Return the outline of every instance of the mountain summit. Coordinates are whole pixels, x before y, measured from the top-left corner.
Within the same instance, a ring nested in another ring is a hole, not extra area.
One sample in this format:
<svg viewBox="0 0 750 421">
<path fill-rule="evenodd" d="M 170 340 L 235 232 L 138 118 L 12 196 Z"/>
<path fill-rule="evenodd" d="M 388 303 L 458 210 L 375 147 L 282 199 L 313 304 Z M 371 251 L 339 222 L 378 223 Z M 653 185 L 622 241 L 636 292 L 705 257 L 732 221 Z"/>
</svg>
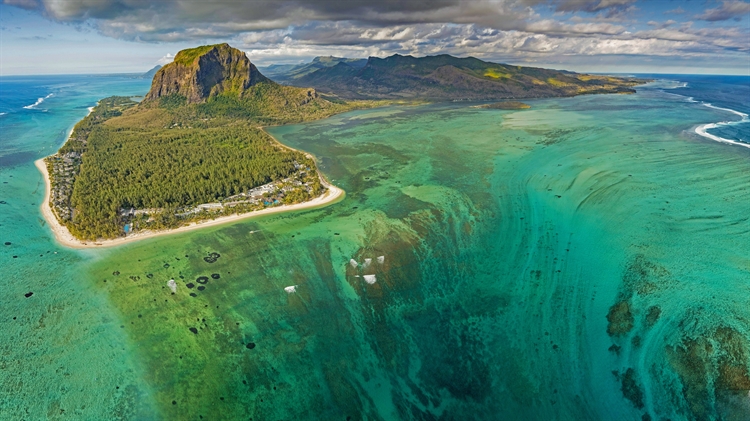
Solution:
<svg viewBox="0 0 750 421">
<path fill-rule="evenodd" d="M 183 50 L 176 55 L 173 62 L 160 69 L 154 76 L 151 88 L 144 100 L 148 101 L 175 94 L 185 97 L 188 103 L 201 103 L 212 97 L 222 94 L 233 94 L 241 97 L 251 87 L 261 82 L 268 81 L 249 60 L 245 53 L 224 43 Z"/>
</svg>

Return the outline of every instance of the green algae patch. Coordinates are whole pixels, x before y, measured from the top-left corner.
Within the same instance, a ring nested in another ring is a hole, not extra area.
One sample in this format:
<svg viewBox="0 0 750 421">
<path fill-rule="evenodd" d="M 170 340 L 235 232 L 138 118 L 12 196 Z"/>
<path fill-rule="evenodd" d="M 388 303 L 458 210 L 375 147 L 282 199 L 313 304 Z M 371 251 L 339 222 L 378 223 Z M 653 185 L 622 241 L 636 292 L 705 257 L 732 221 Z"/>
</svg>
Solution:
<svg viewBox="0 0 750 421">
<path fill-rule="evenodd" d="M 503 101 L 494 103 L 482 105 L 477 107 L 478 108 L 488 109 L 507 110 L 520 110 L 529 109 L 532 107 L 529 105 L 521 102 L 515 101 Z"/>
</svg>

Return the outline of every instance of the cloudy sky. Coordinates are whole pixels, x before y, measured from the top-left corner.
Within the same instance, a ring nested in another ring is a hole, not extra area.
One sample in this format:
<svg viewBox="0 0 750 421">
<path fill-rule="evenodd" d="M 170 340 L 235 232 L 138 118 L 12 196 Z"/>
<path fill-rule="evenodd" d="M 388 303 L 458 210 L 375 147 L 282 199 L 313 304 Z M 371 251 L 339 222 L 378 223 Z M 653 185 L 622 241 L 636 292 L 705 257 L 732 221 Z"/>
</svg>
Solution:
<svg viewBox="0 0 750 421">
<path fill-rule="evenodd" d="M 595 72 L 710 73 L 750 75 L 750 0 L 307 0 L 0 0 L 0 75 L 35 74 L 142 72 L 159 63 L 167 63 L 178 50 L 199 45 L 226 42 L 245 51 L 256 65 L 305 62 L 320 54 L 351 57 L 386 56 L 396 53 L 420 56 L 444 53 L 506 63 Z"/>
</svg>

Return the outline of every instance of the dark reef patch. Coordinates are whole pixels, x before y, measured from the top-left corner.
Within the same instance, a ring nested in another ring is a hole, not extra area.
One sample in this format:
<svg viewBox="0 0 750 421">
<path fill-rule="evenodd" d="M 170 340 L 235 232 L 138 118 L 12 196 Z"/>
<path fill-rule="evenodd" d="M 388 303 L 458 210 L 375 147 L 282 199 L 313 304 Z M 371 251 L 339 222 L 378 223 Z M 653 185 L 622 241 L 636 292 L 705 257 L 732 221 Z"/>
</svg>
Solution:
<svg viewBox="0 0 750 421">
<path fill-rule="evenodd" d="M 34 293 L 33 292 L 29 292 L 23 295 L 27 298 L 31 297 Z"/>
<path fill-rule="evenodd" d="M 248 343 L 246 345 L 247 350 L 248 349 L 254 349 L 256 346 L 256 344 L 252 342 Z"/>
<path fill-rule="evenodd" d="M 633 327 L 634 319 L 627 301 L 622 301 L 617 303 L 611 307 L 606 317 L 609 323 L 607 329 L 608 334 L 611 336 L 621 336 L 627 334 Z"/>
<path fill-rule="evenodd" d="M 621 389 L 624 397 L 632 402 L 636 408 L 641 409 L 644 407 L 643 396 L 643 392 L 637 382 L 635 370 L 629 367 L 620 377 L 621 383 Z"/>
<path fill-rule="evenodd" d="M 636 255 L 632 262 L 627 268 L 623 276 L 623 281 L 625 288 L 629 291 L 640 295 L 644 295 L 652 293 L 670 283 L 671 275 L 669 271 L 662 266 L 648 260 L 642 255 Z"/>
<path fill-rule="evenodd" d="M 196 279 L 197 284 L 198 283 L 201 284 L 205 284 L 207 283 L 209 278 L 205 276 L 201 276 Z"/>
<path fill-rule="evenodd" d="M 742 404 L 750 390 L 750 372 L 748 365 L 750 354 L 744 335 L 731 327 L 723 326 L 697 337 L 684 337 L 681 343 L 675 346 L 666 346 L 666 353 L 670 364 L 682 383 L 682 393 L 693 419 L 747 419 L 747 403 Z"/>
<path fill-rule="evenodd" d="M 190 326 L 189 331 L 195 334 L 199 333 L 198 332 L 197 328 L 193 327 L 191 327 Z"/>
<path fill-rule="evenodd" d="M 187 283 L 186 286 L 187 288 L 191 288 L 190 289 L 195 287 L 196 286 L 192 283 Z"/>
<path fill-rule="evenodd" d="M 220 279 L 220 274 L 216 273 L 212 273 L 214 274 L 211 274 L 211 278 L 215 280 L 218 279 Z"/>
<path fill-rule="evenodd" d="M 658 320 L 661 314 L 661 310 L 660 307 L 656 306 L 652 306 L 648 308 L 645 320 L 646 322 L 646 326 L 649 327 L 653 326 Z"/>
<path fill-rule="evenodd" d="M 207 254 L 207 256 L 203 258 L 204 261 L 208 263 L 214 263 L 222 256 L 218 253 L 216 252 L 212 252 Z"/>
</svg>

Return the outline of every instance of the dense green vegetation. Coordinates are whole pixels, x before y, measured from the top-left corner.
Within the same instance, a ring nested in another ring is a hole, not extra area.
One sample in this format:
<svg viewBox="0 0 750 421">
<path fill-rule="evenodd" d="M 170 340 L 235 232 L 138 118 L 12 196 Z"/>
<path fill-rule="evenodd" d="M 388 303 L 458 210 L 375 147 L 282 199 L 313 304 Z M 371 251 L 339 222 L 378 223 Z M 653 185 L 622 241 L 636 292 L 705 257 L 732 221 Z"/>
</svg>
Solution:
<svg viewBox="0 0 750 421">
<path fill-rule="evenodd" d="M 53 185 L 67 182 L 73 185 L 66 204 L 70 207 L 70 218 L 61 220 L 76 237 L 89 240 L 122 237 L 124 225 L 129 223 L 142 229 L 155 229 L 176 227 L 187 222 L 262 208 L 263 204 L 240 203 L 223 209 L 185 214 L 186 210 L 198 204 L 219 202 L 258 186 L 291 177 L 304 182 L 304 187 L 290 189 L 283 194 L 276 192 L 269 201 L 277 200 L 281 203 L 297 203 L 311 199 L 323 192 L 313 161 L 304 154 L 284 148 L 258 126 L 319 118 L 352 108 L 354 104 L 312 103 L 301 112 L 284 112 L 285 103 L 275 101 L 271 90 L 276 87 L 259 85 L 248 98 L 236 99 L 222 94 L 205 103 L 188 105 L 177 95 L 164 96 L 159 103 L 136 106 L 130 99 L 115 97 L 103 99 L 90 115 L 77 125 L 71 138 L 55 156 L 48 158 L 48 163 L 61 162 L 65 153 L 74 152 L 78 162 L 70 170 L 68 179 L 60 173 L 51 172 Z M 148 210 L 148 214 L 127 215 L 129 209 Z M 296 88 L 274 85 L 283 90 L 300 90 Z M 300 175 L 299 168 L 308 169 Z M 58 216 L 64 213 L 57 209 Z"/>
<path fill-rule="evenodd" d="M 136 102 L 127 97 L 122 97 L 115 96 L 101 99 L 97 106 L 93 108 L 90 114 L 81 121 L 76 124 L 69 140 L 63 145 L 59 151 L 60 155 L 70 152 L 82 153 L 85 150 L 87 138 L 94 127 L 111 118 L 119 116 L 126 110 L 136 105 Z"/>
<path fill-rule="evenodd" d="M 294 161 L 305 158 L 300 154 L 282 150 L 262 130 L 244 125 L 205 129 L 167 129 L 133 128 L 122 130 L 102 125 L 91 131 L 87 153 L 83 155 L 82 165 L 72 195 L 72 206 L 77 210 L 74 222 L 80 236 L 90 238 L 100 235 L 108 237 L 119 235 L 121 231 L 119 209 L 135 208 L 139 209 L 162 208 L 177 209 L 184 206 L 217 201 L 249 189 L 290 175 L 295 170 Z"/>
<path fill-rule="evenodd" d="M 196 58 L 206 53 L 216 46 L 212 45 L 206 45 L 188 49 L 182 50 L 175 55 L 173 62 L 176 63 L 186 65 L 190 65 Z"/>
</svg>

